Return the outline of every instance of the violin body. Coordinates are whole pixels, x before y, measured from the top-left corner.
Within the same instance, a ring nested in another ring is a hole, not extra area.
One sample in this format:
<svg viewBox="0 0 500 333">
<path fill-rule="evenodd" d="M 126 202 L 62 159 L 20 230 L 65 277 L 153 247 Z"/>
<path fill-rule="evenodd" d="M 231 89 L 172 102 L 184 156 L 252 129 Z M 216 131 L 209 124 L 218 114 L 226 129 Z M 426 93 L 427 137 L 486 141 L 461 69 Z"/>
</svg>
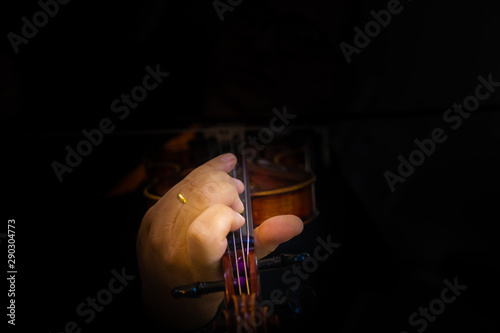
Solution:
<svg viewBox="0 0 500 333">
<path fill-rule="evenodd" d="M 274 165 L 261 166 L 251 163 L 249 165 L 252 206 L 254 225 L 258 226 L 264 221 L 271 217 L 279 215 L 292 214 L 298 216 L 306 224 L 313 220 L 318 214 L 316 207 L 314 184 L 316 178 L 313 173 L 298 169 L 293 170 L 289 167 Z"/>
</svg>

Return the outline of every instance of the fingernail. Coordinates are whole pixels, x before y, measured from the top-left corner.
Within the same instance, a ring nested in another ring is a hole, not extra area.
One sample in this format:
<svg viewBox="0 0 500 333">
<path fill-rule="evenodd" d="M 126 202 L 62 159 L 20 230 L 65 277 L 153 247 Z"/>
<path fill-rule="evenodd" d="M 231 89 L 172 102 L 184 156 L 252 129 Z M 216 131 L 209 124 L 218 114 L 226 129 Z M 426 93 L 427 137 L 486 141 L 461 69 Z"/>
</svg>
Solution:
<svg viewBox="0 0 500 333">
<path fill-rule="evenodd" d="M 232 162 L 235 158 L 235 156 L 234 155 L 230 153 L 227 153 L 222 155 L 221 154 L 220 158 L 222 161 L 228 163 L 228 162 Z"/>
</svg>

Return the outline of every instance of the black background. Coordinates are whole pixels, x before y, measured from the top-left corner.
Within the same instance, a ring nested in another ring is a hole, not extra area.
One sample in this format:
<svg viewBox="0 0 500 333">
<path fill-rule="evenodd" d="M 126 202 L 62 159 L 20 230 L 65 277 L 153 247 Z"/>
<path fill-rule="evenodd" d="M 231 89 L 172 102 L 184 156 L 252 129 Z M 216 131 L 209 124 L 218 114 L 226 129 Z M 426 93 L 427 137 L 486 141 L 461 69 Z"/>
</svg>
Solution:
<svg viewBox="0 0 500 333">
<path fill-rule="evenodd" d="M 372 19 L 369 11 L 386 9 L 387 1 L 243 1 L 221 21 L 209 0 L 102 2 L 73 1 L 59 7 L 59 12 L 15 53 L 7 37 L 10 31 L 20 35 L 23 15 L 31 19 L 40 8 L 36 1 L 18 2 L 1 7 L 0 110 L 2 137 L 2 233 L 9 219 L 16 219 L 16 311 L 16 330 L 30 328 L 42 332 L 61 332 L 68 321 L 76 321 L 83 332 L 132 330 L 147 331 L 147 324 L 140 311 L 140 285 L 135 256 L 135 236 L 144 211 L 141 189 L 111 199 L 104 195 L 167 136 L 169 130 L 184 129 L 196 122 L 208 124 L 242 122 L 256 126 L 267 126 L 274 107 L 299 115 L 289 129 L 313 141 L 320 219 L 306 226 L 304 233 L 287 245 L 297 251 L 315 249 L 317 236 L 342 244 L 303 284 L 313 287 L 317 295 L 315 308 L 302 315 L 293 315 L 282 308 L 284 330 L 324 329 L 333 332 L 364 332 L 372 330 L 417 332 L 407 321 L 411 314 L 440 296 L 444 278 L 467 286 L 466 290 L 426 328 L 426 332 L 498 332 L 498 244 L 495 229 L 498 220 L 499 120 L 500 94 L 495 92 L 455 131 L 441 119 L 444 111 L 474 93 L 480 75 L 500 81 L 499 47 L 500 15 L 492 2 L 402 1 L 403 10 L 348 63 L 339 48 L 341 42 L 353 43 L 355 25 L 362 28 Z M 54 160 L 64 162 L 66 145 L 74 146 L 82 139 L 81 130 L 93 128 L 108 116 L 117 128 L 60 183 L 50 165 Z M 397 172 L 399 154 L 407 157 L 416 147 L 413 140 L 428 138 L 435 127 L 442 127 L 449 138 L 392 193 L 383 176 L 385 171 Z M 122 270 L 137 277 L 88 325 L 75 311 L 77 305 L 107 286 L 112 269 Z M 143 81 L 146 66 L 157 67 L 171 74 L 125 119 L 120 121 L 110 108 L 111 102 Z M 263 285 L 276 283 L 281 273 L 262 274 Z M 6 261 L 6 239 L 2 238 Z"/>
</svg>

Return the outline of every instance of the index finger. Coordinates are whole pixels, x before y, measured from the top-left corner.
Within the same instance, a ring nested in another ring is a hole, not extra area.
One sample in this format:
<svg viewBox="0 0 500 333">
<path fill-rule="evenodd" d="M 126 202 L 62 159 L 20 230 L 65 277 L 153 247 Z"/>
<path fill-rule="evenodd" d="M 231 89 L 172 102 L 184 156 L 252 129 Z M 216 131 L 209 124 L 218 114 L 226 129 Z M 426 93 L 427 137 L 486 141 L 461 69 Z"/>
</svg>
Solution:
<svg viewBox="0 0 500 333">
<path fill-rule="evenodd" d="M 218 171 L 223 171 L 226 173 L 230 172 L 236 164 L 237 160 L 235 155 L 231 153 L 225 153 L 214 158 L 208 161 L 196 169 L 197 172 Z"/>
<path fill-rule="evenodd" d="M 237 162 L 237 159 L 235 155 L 231 153 L 226 153 L 218 156 L 206 162 L 191 172 L 192 175 L 196 175 L 206 173 L 210 173 L 216 171 L 222 171 L 225 173 L 229 173 L 235 166 Z M 234 183 L 237 189 L 238 193 L 242 193 L 244 189 L 244 185 L 239 179 L 233 178 Z"/>
</svg>

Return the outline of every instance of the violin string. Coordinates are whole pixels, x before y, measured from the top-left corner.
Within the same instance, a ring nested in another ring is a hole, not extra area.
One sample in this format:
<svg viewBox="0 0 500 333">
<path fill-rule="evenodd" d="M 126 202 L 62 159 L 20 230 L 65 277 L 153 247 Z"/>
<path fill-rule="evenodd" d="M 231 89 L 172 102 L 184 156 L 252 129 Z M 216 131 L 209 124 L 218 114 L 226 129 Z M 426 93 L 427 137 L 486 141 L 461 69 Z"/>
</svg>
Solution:
<svg viewBox="0 0 500 333">
<path fill-rule="evenodd" d="M 246 216 L 246 220 L 247 242 L 247 256 L 250 252 L 249 250 L 250 236 L 250 222 L 252 218 L 251 205 L 251 200 L 249 195 L 250 189 L 247 185 L 250 186 L 247 176 L 248 176 L 247 162 L 246 158 L 243 153 L 242 156 L 242 163 L 243 175 L 243 179 L 245 186 L 244 196 L 246 204 L 246 210 L 245 212 Z"/>
<path fill-rule="evenodd" d="M 244 270 L 244 278 L 245 280 L 247 293 L 250 294 L 249 282 L 249 278 L 247 268 L 247 262 L 246 258 L 248 253 L 249 252 L 245 253 L 245 247 L 243 243 L 243 235 L 241 227 L 239 228 L 240 240 L 240 245 L 242 253 L 242 257 Z M 231 135 L 230 144 L 230 151 L 234 153 L 234 148 L 232 136 Z M 233 168 L 233 175 L 235 179 L 237 177 L 236 172 L 236 168 Z M 245 198 L 245 212 L 247 212 L 247 209 L 248 203 Z M 241 160 L 242 166 L 245 164 L 243 157 L 241 157 Z M 245 189 L 247 185 L 245 181 L 245 176 L 243 180 L 243 182 L 245 187 Z M 247 240 L 248 238 L 248 231 L 247 233 Z M 242 169 L 244 172 L 244 167 Z M 247 220 L 246 218 L 245 225 Z M 241 295 L 241 291 L 240 289 L 240 293 Z"/>
<path fill-rule="evenodd" d="M 237 276 L 237 280 L 239 292 L 240 295 L 242 291 L 241 286 L 240 276 L 239 269 L 239 265 L 237 255 L 236 241 L 234 231 L 232 234 L 233 239 L 234 253 L 235 264 Z"/>
<path fill-rule="evenodd" d="M 243 178 L 243 182 L 245 187 L 244 191 L 245 209 L 245 215 L 246 237 L 247 249 L 245 254 L 245 247 L 242 243 L 243 255 L 243 259 L 245 263 L 245 275 L 246 279 L 247 293 L 250 294 L 249 280 L 249 276 L 247 272 L 247 263 L 249 263 L 249 253 L 250 233 L 249 224 L 251 217 L 250 213 L 251 209 L 250 205 L 251 205 L 248 194 L 250 184 L 248 183 L 247 174 L 247 163 L 246 158 L 244 153 L 242 153 L 241 160 Z"/>
<path fill-rule="evenodd" d="M 237 255 L 236 240 L 235 233 L 231 231 L 233 242 L 233 252 L 234 260 L 236 271 L 239 293 L 240 295 L 242 290 L 241 288 L 241 284 L 239 271 L 239 267 Z M 219 154 L 223 154 L 222 141 L 220 130 L 216 132 Z M 234 178 L 236 178 L 236 172 L 234 167 L 232 171 L 233 177 Z M 230 152 L 233 153 L 233 149 L 232 147 L 231 140 L 229 140 L 230 144 Z M 228 243 L 227 250 L 230 254 L 231 250 Z M 241 233 L 241 229 L 240 227 L 240 231 Z"/>
</svg>

